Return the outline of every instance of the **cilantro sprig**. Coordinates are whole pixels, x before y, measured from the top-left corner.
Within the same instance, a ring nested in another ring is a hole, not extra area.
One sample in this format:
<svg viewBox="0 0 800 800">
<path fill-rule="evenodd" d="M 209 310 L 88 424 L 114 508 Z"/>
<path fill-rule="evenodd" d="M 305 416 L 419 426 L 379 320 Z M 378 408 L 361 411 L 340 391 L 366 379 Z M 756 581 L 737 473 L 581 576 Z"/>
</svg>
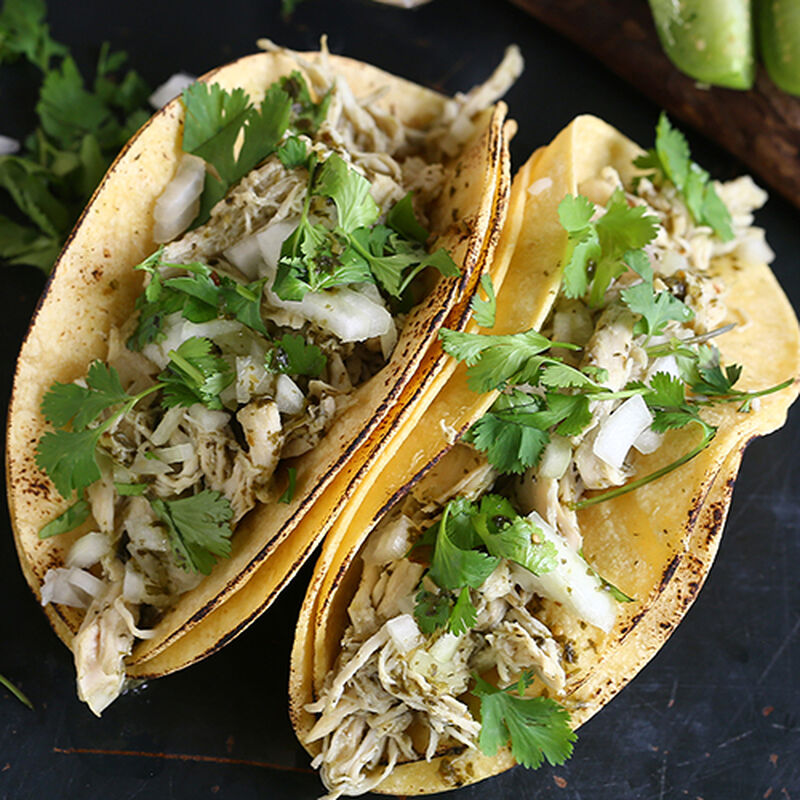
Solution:
<svg viewBox="0 0 800 800">
<path fill-rule="evenodd" d="M 474 625 L 477 613 L 468 590 L 479 588 L 504 558 L 519 564 L 539 576 L 555 568 L 555 549 L 552 543 L 544 541 L 538 528 L 517 513 L 509 501 L 498 495 L 486 494 L 476 504 L 464 498 L 453 499 L 445 507 L 440 521 L 424 533 L 413 549 L 431 548 L 430 566 L 424 574 L 416 597 L 415 616 L 423 632 L 430 634 L 439 628 L 445 628 L 452 633 L 461 633 Z M 425 585 L 430 581 L 440 591 L 433 591 Z"/>
<path fill-rule="evenodd" d="M 141 350 L 145 345 L 164 339 L 163 325 L 167 316 L 177 312 L 191 322 L 200 323 L 219 318 L 230 318 L 265 336 L 267 332 L 260 310 L 265 279 L 243 284 L 201 263 L 175 264 L 163 261 L 163 248 L 159 248 L 135 268 L 149 274 L 150 279 L 144 293 L 137 298 L 136 307 L 139 312 L 138 325 L 126 344 L 130 349 Z M 161 269 L 179 269 L 189 274 L 163 279 Z"/>
<path fill-rule="evenodd" d="M 175 351 L 159 382 L 135 395 L 129 395 L 122 387 L 117 371 L 98 360 L 90 365 L 85 385 L 54 383 L 44 396 L 41 405 L 43 416 L 57 430 L 45 432 L 38 443 L 35 458 L 38 467 L 46 472 L 61 495 L 67 499 L 75 491 L 80 492 L 102 477 L 95 453 L 102 437 L 120 417 L 129 412 L 141 399 L 163 389 L 165 407 L 201 402 L 211 408 L 221 408 L 218 394 L 231 380 L 226 363 L 210 354 L 211 341 L 195 337 L 186 341 Z M 73 528 L 83 521 L 78 508 L 60 522 L 58 532 L 71 529 L 62 527 L 69 521 L 74 522 Z M 103 422 L 99 418 L 106 411 L 110 412 Z"/>
<path fill-rule="evenodd" d="M 616 190 L 606 205 L 604 214 L 594 221 L 595 205 L 583 196 L 568 195 L 559 203 L 558 211 L 560 222 L 569 235 L 563 275 L 563 289 L 566 297 L 577 298 L 589 293 L 588 302 L 591 307 L 599 306 L 611 281 L 630 268 L 636 269 L 638 263 L 634 254 L 656 237 L 658 220 L 647 213 L 644 206 L 629 206 L 622 190 Z"/>
<path fill-rule="evenodd" d="M 295 71 L 269 87 L 260 105 L 256 107 L 241 87 L 228 92 L 218 84 L 195 83 L 185 90 L 182 97 L 186 113 L 183 134 L 183 150 L 204 159 L 208 166 L 198 215 L 193 224 L 198 225 L 207 220 L 214 205 L 222 199 L 229 188 L 275 151 L 288 129 L 312 134 L 325 118 L 330 100 L 330 92 L 318 104 L 312 101 L 307 84 L 299 72 Z"/>
<path fill-rule="evenodd" d="M 481 700 L 481 731 L 478 745 L 485 755 L 494 756 L 501 747 L 510 744 L 512 754 L 517 762 L 528 768 L 539 768 L 545 759 L 552 765 L 562 765 L 571 755 L 577 736 L 571 729 L 569 713 L 552 699 L 541 697 L 523 697 L 523 692 L 533 682 L 530 673 L 524 673 L 517 685 L 506 690 L 501 690 L 477 676 L 471 693 Z"/>
<path fill-rule="evenodd" d="M 283 243 L 278 268 L 272 289 L 282 300 L 299 301 L 310 291 L 319 291 L 350 283 L 368 282 L 377 283 L 390 297 L 401 298 L 417 275 L 429 265 L 447 276 L 459 275 L 459 269 L 443 247 L 429 255 L 424 246 L 428 234 L 414 216 L 409 193 L 387 214 L 387 225 L 377 224 L 380 210 L 370 194 L 370 183 L 335 153 L 320 164 L 313 152 L 306 160 L 309 176 L 308 186 L 298 227 Z M 336 207 L 336 224 L 331 228 L 311 220 L 311 204 L 314 197 L 330 198 Z M 298 151 L 284 155 L 287 162 L 300 156 Z"/>
<path fill-rule="evenodd" d="M 690 213 L 697 224 L 708 225 L 723 242 L 731 241 L 734 237 L 731 214 L 716 192 L 708 172 L 691 160 L 689 146 L 683 134 L 672 126 L 666 114 L 662 112 L 657 123 L 655 145 L 647 154 L 636 159 L 635 165 L 650 174 L 656 182 L 666 180 L 672 183 L 682 196 Z"/>
<path fill-rule="evenodd" d="M 229 523 L 233 515 L 230 502 L 217 491 L 205 490 L 194 495 L 174 500 L 164 500 L 156 497 L 150 498 L 151 507 L 165 525 L 172 548 L 180 565 L 188 571 L 199 572 L 206 575 L 210 573 L 218 557 L 230 557 L 232 531 Z"/>
<path fill-rule="evenodd" d="M 34 709 L 33 705 L 26 695 L 15 685 L 1 674 L 0 675 L 0 686 L 4 687 L 18 700 L 27 707 L 32 710 Z"/>
<path fill-rule="evenodd" d="M 43 0 L 5 0 L 0 16 L 0 63 L 24 58 L 41 71 L 42 81 L 36 104 L 37 127 L 25 140 L 23 154 L 0 156 L 0 190 L 17 210 L 15 220 L 0 214 L 0 260 L 10 264 L 28 264 L 49 272 L 73 224 L 116 153 L 150 114 L 145 104 L 151 90 L 135 71 L 123 71 L 126 55 L 121 52 L 111 52 L 106 42 L 102 47 L 92 82 L 85 81 L 66 47 L 52 39 L 46 21 L 46 9 Z"/>
</svg>

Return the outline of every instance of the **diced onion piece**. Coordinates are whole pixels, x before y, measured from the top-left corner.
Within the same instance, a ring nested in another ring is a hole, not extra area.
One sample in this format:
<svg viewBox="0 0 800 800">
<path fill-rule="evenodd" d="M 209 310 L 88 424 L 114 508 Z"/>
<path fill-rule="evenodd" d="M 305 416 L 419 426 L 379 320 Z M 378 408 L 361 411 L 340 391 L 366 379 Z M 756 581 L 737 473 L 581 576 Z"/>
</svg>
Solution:
<svg viewBox="0 0 800 800">
<path fill-rule="evenodd" d="M 416 621 L 410 614 L 402 614 L 387 621 L 386 628 L 390 637 L 399 653 L 404 655 L 422 644 L 423 638 Z"/>
<path fill-rule="evenodd" d="M 176 406 L 167 410 L 154 431 L 150 437 L 150 441 L 156 446 L 160 446 L 165 444 L 177 429 L 184 415 L 185 408 L 181 406 Z"/>
<path fill-rule="evenodd" d="M 327 291 L 314 293 L 310 292 L 297 304 L 299 313 L 319 326 L 329 331 L 342 342 L 362 341 L 386 334 L 393 325 L 393 320 L 388 310 L 359 292 L 348 288 L 337 288 Z"/>
<path fill-rule="evenodd" d="M 264 262 L 259 244 L 258 234 L 253 234 L 240 240 L 224 251 L 225 258 L 235 266 L 251 280 L 257 280 L 263 271 Z"/>
<path fill-rule="evenodd" d="M 229 415 L 223 411 L 209 409 L 199 403 L 191 406 L 188 411 L 188 415 L 203 432 L 210 433 L 221 430 L 229 422 Z"/>
<path fill-rule="evenodd" d="M 539 466 L 538 473 L 541 477 L 559 480 L 564 475 L 572 459 L 572 446 L 567 438 L 554 433 L 544 451 Z"/>
<path fill-rule="evenodd" d="M 74 589 L 69 580 L 69 576 L 72 568 L 57 567 L 49 569 L 45 575 L 41 590 L 41 602 L 42 606 L 52 603 L 79 608 L 88 608 L 88 601 Z"/>
<path fill-rule="evenodd" d="M 625 401 L 607 418 L 601 424 L 593 446 L 593 454 L 614 469 L 621 469 L 628 452 L 639 435 L 652 424 L 653 418 L 643 398 L 639 395 L 635 395 Z"/>
<path fill-rule="evenodd" d="M 431 657 L 441 665 L 450 665 L 458 647 L 461 637 L 455 634 L 449 632 L 445 632 L 440 636 L 428 650 Z"/>
<path fill-rule="evenodd" d="M 5 155 L 11 155 L 17 153 L 20 149 L 20 142 L 17 140 L 7 136 L 0 135 L 0 156 Z"/>
<path fill-rule="evenodd" d="M 168 242 L 173 240 L 188 227 L 197 215 L 200 205 L 200 196 L 203 190 L 205 179 L 205 163 L 201 158 L 188 154 L 182 154 L 176 173 L 156 200 L 153 214 L 155 222 L 152 239 L 157 242 Z"/>
<path fill-rule="evenodd" d="M 166 463 L 156 458 L 147 458 L 142 452 L 138 452 L 131 466 L 131 470 L 137 475 L 161 475 L 171 472 L 171 467 Z"/>
<path fill-rule="evenodd" d="M 270 271 L 274 273 L 277 269 L 283 242 L 291 235 L 298 226 L 299 220 L 295 218 L 280 221 L 267 226 L 255 235 L 262 259 Z"/>
<path fill-rule="evenodd" d="M 102 593 L 105 586 L 104 582 L 88 572 L 82 569 L 72 568 L 68 577 L 69 583 L 75 588 L 84 592 L 93 599 L 99 597 Z"/>
<path fill-rule="evenodd" d="M 668 277 L 679 271 L 688 269 L 687 257 L 675 250 L 665 250 L 662 256 L 658 269 L 661 274 Z"/>
<path fill-rule="evenodd" d="M 535 196 L 549 189 L 553 184 L 553 180 L 548 176 L 540 178 L 530 184 L 527 191 L 531 196 Z"/>
<path fill-rule="evenodd" d="M 191 459 L 195 453 L 195 449 L 192 443 L 187 442 L 168 447 L 158 448 L 153 451 L 162 461 L 169 464 L 178 463 L 182 463 Z"/>
<path fill-rule="evenodd" d="M 147 594 L 144 575 L 136 569 L 132 560 L 129 560 L 125 566 L 122 595 L 125 601 L 132 603 L 140 603 L 146 600 Z"/>
<path fill-rule="evenodd" d="M 410 519 L 404 515 L 400 516 L 385 526 L 370 538 L 362 557 L 365 564 L 382 564 L 401 559 L 405 556 L 411 545 L 410 535 L 412 530 L 412 524 Z"/>
<path fill-rule="evenodd" d="M 111 551 L 111 545 L 107 536 L 99 532 L 90 532 L 76 540 L 70 549 L 65 562 L 68 567 L 76 567 L 82 569 L 90 567 L 97 563 Z"/>
<path fill-rule="evenodd" d="M 652 376 L 658 373 L 665 373 L 675 378 L 680 378 L 681 374 L 674 354 L 655 358 L 647 371 L 648 376 Z"/>
<path fill-rule="evenodd" d="M 297 414 L 302 412 L 305 406 L 305 399 L 303 393 L 290 377 L 284 374 L 280 374 L 277 378 L 275 397 L 275 401 L 279 411 L 284 414 L 289 415 Z"/>
<path fill-rule="evenodd" d="M 663 444 L 664 434 L 652 430 L 652 428 L 647 428 L 638 436 L 633 445 L 636 450 L 643 454 L 649 454 L 654 452 Z"/>
<path fill-rule="evenodd" d="M 540 530 L 543 538 L 556 547 L 556 567 L 551 571 L 538 576 L 518 565 L 512 563 L 511 568 L 514 579 L 525 589 L 564 605 L 568 612 L 606 632 L 613 626 L 616 615 L 616 603 L 597 576 L 588 566 L 586 561 L 568 545 L 565 539 L 536 513 L 532 512 L 527 518 Z"/>
<path fill-rule="evenodd" d="M 734 252 L 738 259 L 748 265 L 763 264 L 769 264 L 775 259 L 775 254 L 765 239 L 765 232 L 759 228 L 749 228 L 747 233 L 736 245 Z"/>
<path fill-rule="evenodd" d="M 196 77 L 186 73 L 179 72 L 172 75 L 151 94 L 148 101 L 154 109 L 160 109 L 173 99 L 183 92 L 183 90 L 196 81 Z"/>
</svg>

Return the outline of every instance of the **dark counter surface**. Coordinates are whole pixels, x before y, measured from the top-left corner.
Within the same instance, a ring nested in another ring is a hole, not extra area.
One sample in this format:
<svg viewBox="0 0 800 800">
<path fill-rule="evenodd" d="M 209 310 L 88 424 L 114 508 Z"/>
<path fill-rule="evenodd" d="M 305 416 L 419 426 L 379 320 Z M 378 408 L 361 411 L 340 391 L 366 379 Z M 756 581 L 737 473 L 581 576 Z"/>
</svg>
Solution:
<svg viewBox="0 0 800 800">
<path fill-rule="evenodd" d="M 598 800 L 687 798 L 797 798 L 800 793 L 800 585 L 800 418 L 795 411 L 782 431 L 749 446 L 741 472 L 720 554 L 703 591 L 675 634 L 629 687 L 581 730 L 572 761 L 530 773 L 519 767 L 497 778 L 450 794 L 454 800 L 488 796 Z M 55 637 L 21 576 L 5 511 L 0 546 L 0 672 L 23 687 L 37 708 L 31 713 L 0 688 L 0 798 L 15 800 L 50 797 L 89 800 L 228 798 L 232 800 L 310 800 L 323 792 L 288 724 L 286 695 L 289 649 L 310 566 L 255 625 L 214 658 L 122 697 L 98 721 L 75 696 L 71 655 Z M 651 141 L 658 110 L 604 68 L 508 3 L 441 0 L 411 12 L 358 0 L 306 0 L 288 21 L 281 20 L 278 2 L 207 2 L 69 3 L 52 1 L 49 17 L 54 38 L 70 45 L 82 65 L 92 64 L 104 38 L 129 53 L 131 63 L 154 87 L 178 70 L 197 74 L 255 49 L 255 39 L 264 35 L 296 49 L 316 49 L 321 32 L 328 32 L 331 51 L 360 59 L 446 92 L 465 90 L 486 77 L 511 41 L 520 44 L 528 68 L 506 99 L 521 128 L 512 145 L 514 169 L 578 113 L 597 113 L 642 144 Z M 3 269 L 1 391 L 7 400 L 17 350 L 45 278 L 35 270 L 17 267 Z M 778 256 L 773 267 L 795 306 L 800 305 L 798 213 L 777 197 L 757 216 Z M 20 66 L 0 68 L 0 134 L 21 136 L 34 124 L 24 107 L 36 74 Z M 733 159 L 689 132 L 694 157 L 720 179 L 743 171 Z"/>
</svg>

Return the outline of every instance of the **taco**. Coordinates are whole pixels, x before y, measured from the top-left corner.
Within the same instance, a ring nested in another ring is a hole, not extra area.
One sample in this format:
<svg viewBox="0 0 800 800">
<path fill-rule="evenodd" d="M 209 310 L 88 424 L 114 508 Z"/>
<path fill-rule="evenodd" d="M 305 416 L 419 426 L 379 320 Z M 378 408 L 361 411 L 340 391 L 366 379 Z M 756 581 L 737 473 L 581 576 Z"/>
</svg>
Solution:
<svg viewBox="0 0 800 800">
<path fill-rule="evenodd" d="M 325 490 L 350 463 L 364 463 L 396 421 L 420 413 L 429 376 L 417 370 L 445 318 L 464 327 L 468 302 L 496 243 L 510 186 L 504 105 L 495 103 L 522 68 L 514 48 L 487 83 L 453 100 L 364 64 L 327 53 L 324 41 L 321 53 L 298 54 L 264 41 L 267 50 L 213 71 L 148 121 L 113 164 L 73 232 L 55 268 L 19 356 L 8 423 L 7 472 L 10 510 L 23 572 L 59 635 L 75 653 L 79 695 L 98 714 L 122 691 L 127 676 L 169 673 L 209 650 L 169 652 L 196 625 L 217 644 L 251 621 L 213 613 L 258 573 L 248 606 L 264 610 L 322 535 L 350 486 L 338 481 L 340 498 Z M 312 505 L 325 519 L 319 527 L 298 525 Z M 414 385 L 418 398 L 401 408 L 397 400 Z"/>
<path fill-rule="evenodd" d="M 766 198 L 748 177 L 717 185 L 690 159 L 684 137 L 662 116 L 653 149 L 645 152 L 600 119 L 580 116 L 517 174 L 511 189 L 510 214 L 496 254 L 511 261 L 497 297 L 494 326 L 479 333 L 442 331 L 443 346 L 463 364 L 387 460 L 368 473 L 329 532 L 304 601 L 292 654 L 290 707 L 293 724 L 332 798 L 369 791 L 406 795 L 441 791 L 484 779 L 513 765 L 561 764 L 571 753 L 576 729 L 611 699 L 659 649 L 696 597 L 716 552 L 743 450 L 751 439 L 780 427 L 798 391 L 800 331 L 792 308 L 765 262 L 772 256 L 751 214 Z M 770 360 L 758 355 L 768 340 Z"/>
</svg>

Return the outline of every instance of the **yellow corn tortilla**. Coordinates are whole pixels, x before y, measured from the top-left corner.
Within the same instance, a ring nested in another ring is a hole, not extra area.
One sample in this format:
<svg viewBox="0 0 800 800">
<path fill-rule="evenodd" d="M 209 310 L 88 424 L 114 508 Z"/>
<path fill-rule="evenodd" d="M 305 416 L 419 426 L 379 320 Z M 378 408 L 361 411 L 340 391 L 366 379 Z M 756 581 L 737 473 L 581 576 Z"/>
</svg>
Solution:
<svg viewBox="0 0 800 800">
<path fill-rule="evenodd" d="M 720 429 L 711 444 L 690 462 L 637 490 L 578 512 L 587 559 L 600 573 L 636 601 L 619 607 L 616 624 L 607 634 L 570 616 L 559 606 L 545 599 L 540 617 L 556 636 L 571 640 L 578 660 L 570 665 L 565 702 L 576 728 L 600 709 L 645 665 L 670 635 L 698 593 L 716 553 L 743 450 L 752 438 L 779 428 L 797 394 L 800 369 L 800 328 L 791 306 L 767 265 L 745 266 L 728 257 L 714 260 L 711 270 L 726 282 L 729 316 L 738 326 L 717 340 L 724 362 L 743 364 L 742 389 L 764 388 L 795 377 L 791 387 L 759 399 L 750 413 L 739 413 L 734 403 L 704 410 L 704 418 Z M 315 719 L 304 707 L 317 699 L 327 674 L 333 669 L 347 623 L 347 608 L 360 581 L 360 547 L 394 502 L 408 491 L 423 496 L 454 483 L 469 450 L 441 436 L 442 423 L 453 424 L 453 407 L 462 412 L 457 431 L 481 415 L 492 399 L 469 393 L 461 367 L 421 417 L 417 429 L 402 436 L 393 457 L 365 477 L 327 537 L 301 612 L 292 654 L 290 682 L 290 715 L 300 742 L 304 743 Z M 543 152 L 538 152 L 514 179 L 507 227 L 498 246 L 498 255 L 510 258 L 508 273 L 498 296 L 498 323 L 491 333 L 508 333 L 542 325 L 560 285 L 567 235 L 558 222 L 557 205 L 563 197 L 609 164 L 626 179 L 634 175 L 633 158 L 643 151 L 599 118 L 578 116 Z M 422 760 L 398 765 L 374 791 L 404 795 L 433 793 L 475 782 L 515 765 L 508 749 L 490 758 L 475 750 L 457 748 L 428 762 Z M 689 451 L 701 438 L 698 426 L 668 432 L 663 446 L 649 456 L 634 455 L 636 475 L 646 475 Z M 313 756 L 319 752 L 320 742 L 304 744 Z M 763 358 L 763 346 L 769 342 L 770 359 Z"/>
<path fill-rule="evenodd" d="M 106 358 L 108 330 L 135 313 L 134 304 L 143 287 L 143 273 L 132 269 L 157 247 L 152 237 L 154 202 L 172 178 L 180 155 L 183 105 L 176 99 L 149 121 L 126 146 L 108 172 L 83 213 L 58 260 L 23 345 L 17 365 L 7 428 L 7 480 L 9 505 L 18 553 L 25 577 L 38 598 L 46 571 L 62 564 L 72 542 L 90 528 L 91 520 L 75 532 L 41 541 L 38 530 L 69 506 L 34 463 L 35 446 L 46 427 L 39 409 L 42 397 L 54 381 L 69 382 L 85 375 L 91 360 Z M 135 644 L 130 667 L 164 652 L 258 574 L 270 576 L 266 583 L 251 586 L 262 611 L 322 535 L 325 529 L 297 525 L 316 501 L 315 513 L 321 513 L 325 490 L 361 449 L 374 450 L 382 427 L 390 426 L 401 409 L 397 402 L 403 391 L 422 377 L 417 369 L 447 315 L 474 292 L 482 267 L 493 250 L 507 198 L 508 157 L 504 106 L 501 102 L 475 120 L 475 133 L 458 158 L 446 165 L 445 187 L 431 214 L 431 227 L 438 235 L 436 246 L 445 246 L 462 269 L 460 278 L 439 280 L 424 301 L 411 312 L 388 366 L 356 391 L 355 400 L 317 448 L 296 460 L 297 480 L 293 502 L 256 507 L 237 527 L 232 551 L 197 588 L 182 596 L 156 625 L 154 638 Z M 438 116 L 446 97 L 352 59 L 328 56 L 337 73 L 344 75 L 357 97 L 385 90 L 377 104 L 407 124 L 422 127 Z M 240 59 L 201 78 L 229 89 L 243 86 L 253 102 L 259 102 L 270 83 L 298 68 L 296 62 L 282 55 L 263 53 Z M 50 604 L 45 609 L 57 634 L 69 645 L 82 620 L 84 611 Z M 186 660 L 164 658 L 160 675 Z M 227 616 L 222 623 L 235 628 L 239 621 Z M 220 641 L 226 632 L 214 628 L 213 636 Z M 319 53 L 308 53 L 305 58 L 319 62 Z M 350 490 L 339 482 L 342 497 Z M 279 548 L 285 555 L 272 560 Z"/>
</svg>

